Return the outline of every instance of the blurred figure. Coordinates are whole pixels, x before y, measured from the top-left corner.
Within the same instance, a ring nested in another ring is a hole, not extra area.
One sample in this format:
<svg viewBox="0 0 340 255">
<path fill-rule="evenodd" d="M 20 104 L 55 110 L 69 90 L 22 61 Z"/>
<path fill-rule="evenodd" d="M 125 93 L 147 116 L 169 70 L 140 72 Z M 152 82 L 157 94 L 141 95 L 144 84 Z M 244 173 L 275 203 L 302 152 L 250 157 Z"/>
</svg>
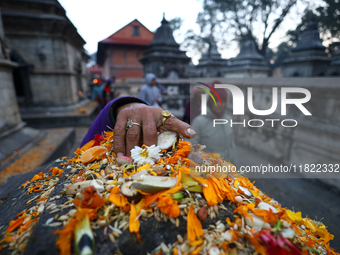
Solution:
<svg viewBox="0 0 340 255">
<path fill-rule="evenodd" d="M 196 137 L 190 140 L 193 144 L 197 144 L 196 143 L 207 146 L 204 151 L 209 152 L 219 153 L 223 159 L 236 165 L 235 158 L 235 145 L 233 131 L 230 125 L 231 116 L 227 114 L 226 110 L 227 94 L 225 89 L 216 89 L 216 90 L 220 97 L 222 102 L 222 106 L 218 101 L 216 105 L 210 96 L 207 103 L 207 115 L 199 115 L 195 118 L 191 124 L 192 128 L 196 131 Z M 213 127 L 213 119 L 224 119 L 228 120 L 228 124 L 218 124 Z M 214 80 L 213 84 L 219 84 L 220 82 Z"/>
<path fill-rule="evenodd" d="M 161 95 L 168 95 L 167 89 L 162 85 L 158 83 L 157 82 L 157 87 L 158 87 L 161 93 Z"/>
<path fill-rule="evenodd" d="M 103 108 L 102 105 L 102 94 L 104 93 L 102 93 L 104 85 L 103 84 L 101 80 L 99 79 L 98 78 L 98 82 L 94 84 L 93 88 L 92 93 L 91 99 L 97 101 L 98 103 L 99 108 L 101 109 Z"/>
<path fill-rule="evenodd" d="M 162 98 L 160 90 L 157 85 L 158 83 L 157 77 L 152 73 L 148 73 L 145 77 L 146 83 L 147 84 L 143 85 L 140 91 L 140 95 L 139 98 L 146 102 L 149 106 L 156 106 L 160 107 L 160 105 L 162 102 Z"/>
<path fill-rule="evenodd" d="M 192 123 L 193 119 L 200 114 L 201 108 L 201 95 L 206 92 L 202 91 L 204 90 L 199 89 L 199 86 L 194 86 L 189 100 L 187 100 L 185 107 L 185 113 L 183 119 L 183 121 L 189 124 Z"/>
<path fill-rule="evenodd" d="M 102 92 L 102 107 L 106 107 L 104 106 L 113 99 L 113 93 L 112 84 L 112 80 L 110 79 L 109 78 L 106 82 Z"/>
</svg>

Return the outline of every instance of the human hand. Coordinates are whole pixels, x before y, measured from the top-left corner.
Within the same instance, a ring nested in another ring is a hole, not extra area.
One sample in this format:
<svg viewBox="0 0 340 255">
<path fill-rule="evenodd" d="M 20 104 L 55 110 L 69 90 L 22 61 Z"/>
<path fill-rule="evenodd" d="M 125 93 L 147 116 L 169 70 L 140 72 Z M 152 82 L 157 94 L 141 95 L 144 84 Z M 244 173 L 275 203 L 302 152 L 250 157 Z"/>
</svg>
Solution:
<svg viewBox="0 0 340 255">
<path fill-rule="evenodd" d="M 131 103 L 123 106 L 118 109 L 116 123 L 114 129 L 114 144 L 113 146 L 117 156 L 121 156 L 123 155 L 130 156 L 131 149 L 139 145 L 141 134 L 141 129 L 143 132 L 143 144 L 150 146 L 157 143 L 157 131 L 162 125 L 162 109 L 159 107 L 150 106 L 140 103 Z M 196 132 L 190 127 L 190 125 L 174 117 L 170 117 L 164 121 L 165 129 L 179 133 L 187 138 L 192 138 L 196 136 Z M 129 118 L 135 123 L 141 124 L 139 125 L 141 126 L 135 125 L 126 130 L 126 125 Z"/>
</svg>

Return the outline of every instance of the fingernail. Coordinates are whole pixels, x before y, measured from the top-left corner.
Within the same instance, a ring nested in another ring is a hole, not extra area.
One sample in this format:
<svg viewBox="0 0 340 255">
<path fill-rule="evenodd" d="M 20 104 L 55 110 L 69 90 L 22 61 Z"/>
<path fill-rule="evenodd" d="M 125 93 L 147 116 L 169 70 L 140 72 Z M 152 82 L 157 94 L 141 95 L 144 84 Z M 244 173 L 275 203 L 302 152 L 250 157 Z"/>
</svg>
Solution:
<svg viewBox="0 0 340 255">
<path fill-rule="evenodd" d="M 119 152 L 117 153 L 117 157 L 123 156 L 123 153 Z"/>
<path fill-rule="evenodd" d="M 191 127 L 187 129 L 187 133 L 189 136 L 193 136 L 197 134 L 196 133 L 194 130 L 195 129 L 192 129 Z"/>
</svg>

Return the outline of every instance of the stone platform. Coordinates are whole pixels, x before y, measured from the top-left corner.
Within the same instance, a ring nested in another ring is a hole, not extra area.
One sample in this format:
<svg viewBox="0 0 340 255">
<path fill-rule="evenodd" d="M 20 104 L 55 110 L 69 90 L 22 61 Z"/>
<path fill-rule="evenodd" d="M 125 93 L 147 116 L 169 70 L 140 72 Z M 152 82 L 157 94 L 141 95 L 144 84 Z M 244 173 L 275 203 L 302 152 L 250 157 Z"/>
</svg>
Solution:
<svg viewBox="0 0 340 255">
<path fill-rule="evenodd" d="M 71 127 L 72 126 L 87 126 L 91 125 L 98 113 L 98 103 L 95 101 L 91 101 L 86 99 L 75 105 L 62 107 L 20 107 L 20 111 L 22 119 L 31 127 L 42 128 Z"/>
<path fill-rule="evenodd" d="M 45 164 L 57 158 L 70 154 L 74 147 L 76 137 L 74 128 L 44 129 L 40 130 L 26 127 L 0 140 L 1 163 L 0 168 L 0 183 L 4 182 L 9 177 L 13 175 L 29 172 L 41 165 Z"/>
</svg>

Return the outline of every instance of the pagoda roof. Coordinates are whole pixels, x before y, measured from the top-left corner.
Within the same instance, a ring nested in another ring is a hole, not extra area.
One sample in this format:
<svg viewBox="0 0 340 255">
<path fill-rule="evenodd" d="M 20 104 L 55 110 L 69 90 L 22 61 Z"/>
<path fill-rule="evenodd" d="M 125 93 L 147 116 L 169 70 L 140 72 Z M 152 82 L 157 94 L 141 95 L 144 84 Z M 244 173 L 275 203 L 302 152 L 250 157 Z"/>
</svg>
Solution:
<svg viewBox="0 0 340 255">
<path fill-rule="evenodd" d="M 301 33 L 300 38 L 297 43 L 296 47 L 292 49 L 292 52 L 296 51 L 309 50 L 311 49 L 322 50 L 324 51 L 326 48 L 322 43 L 318 29 L 318 25 L 315 21 L 311 21 L 307 26 Z"/>
</svg>

